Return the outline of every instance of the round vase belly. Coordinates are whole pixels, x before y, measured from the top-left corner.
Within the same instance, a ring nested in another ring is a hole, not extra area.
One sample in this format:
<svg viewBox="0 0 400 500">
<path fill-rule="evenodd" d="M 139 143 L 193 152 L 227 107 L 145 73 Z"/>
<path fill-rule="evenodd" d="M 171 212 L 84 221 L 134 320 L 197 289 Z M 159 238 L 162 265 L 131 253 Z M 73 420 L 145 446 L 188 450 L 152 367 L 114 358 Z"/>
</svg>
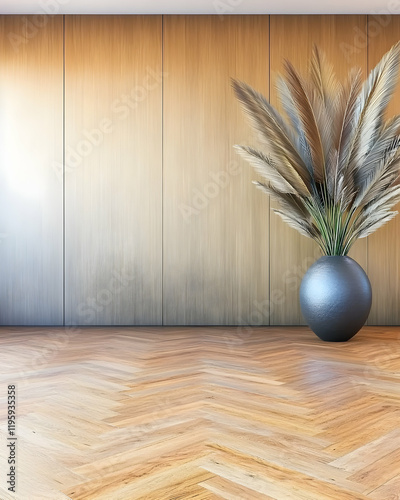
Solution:
<svg viewBox="0 0 400 500">
<path fill-rule="evenodd" d="M 300 287 L 300 300 L 301 310 L 309 326 L 318 337 L 324 341 L 339 342 L 347 341 L 359 331 L 365 323 L 370 311 L 372 300 L 371 286 L 368 277 L 360 265 L 348 256 L 324 256 L 314 263 L 305 274 Z"/>
</svg>

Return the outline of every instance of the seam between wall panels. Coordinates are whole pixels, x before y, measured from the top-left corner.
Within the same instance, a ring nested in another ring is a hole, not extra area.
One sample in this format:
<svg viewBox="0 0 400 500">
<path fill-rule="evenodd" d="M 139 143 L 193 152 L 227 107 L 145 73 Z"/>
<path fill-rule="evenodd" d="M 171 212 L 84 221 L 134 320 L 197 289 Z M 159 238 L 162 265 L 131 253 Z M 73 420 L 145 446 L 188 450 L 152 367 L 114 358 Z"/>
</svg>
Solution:
<svg viewBox="0 0 400 500">
<path fill-rule="evenodd" d="M 271 304 L 271 199 L 269 195 L 268 200 L 268 252 L 269 256 L 268 263 L 268 287 L 269 297 L 268 295 L 269 304 Z M 271 104 L 271 14 L 268 17 L 268 100 Z M 271 314 L 269 314 L 268 321 L 268 325 L 271 326 Z"/>
<path fill-rule="evenodd" d="M 62 249 L 63 261 L 62 280 L 63 284 L 62 301 L 62 315 L 63 319 L 62 321 L 64 327 L 66 324 L 66 319 L 65 315 L 66 309 L 66 287 L 65 278 L 66 274 L 65 257 L 65 204 L 65 148 L 65 15 L 63 15 L 63 27 L 62 31 L 63 35 L 63 65 L 62 88 Z"/>
<path fill-rule="evenodd" d="M 162 74 L 161 103 L 161 325 L 164 326 L 164 14 L 161 17 L 161 70 Z"/>
</svg>

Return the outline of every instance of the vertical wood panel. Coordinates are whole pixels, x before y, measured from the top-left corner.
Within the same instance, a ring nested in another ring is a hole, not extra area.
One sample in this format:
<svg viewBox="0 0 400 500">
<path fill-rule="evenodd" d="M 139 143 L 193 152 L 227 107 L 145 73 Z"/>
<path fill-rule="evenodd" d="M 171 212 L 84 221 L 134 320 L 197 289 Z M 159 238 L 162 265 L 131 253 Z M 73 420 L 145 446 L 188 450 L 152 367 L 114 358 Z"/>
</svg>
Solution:
<svg viewBox="0 0 400 500">
<path fill-rule="evenodd" d="M 368 272 L 372 287 L 373 300 L 369 323 L 384 325 L 399 324 L 400 320 L 400 258 L 399 254 L 400 244 L 400 219 L 399 215 L 368 238 Z M 369 36 L 368 67 L 369 71 L 375 66 L 387 50 L 400 39 L 400 16 L 381 16 L 377 17 L 369 16 Z M 400 89 L 399 84 L 388 108 L 387 118 L 400 113 Z M 400 212 L 400 204 L 395 208 Z"/>
<path fill-rule="evenodd" d="M 289 59 L 302 73 L 306 71 L 313 44 L 316 43 L 325 53 L 329 61 L 333 64 L 338 77 L 344 79 L 351 67 L 361 67 L 366 74 L 366 16 L 316 16 L 271 16 L 271 102 L 276 105 L 275 79 L 278 73 L 282 73 L 284 58 Z M 282 222 L 280 218 L 272 213 L 270 223 L 271 293 L 283 293 L 284 298 L 274 310 L 271 319 L 271 324 L 305 324 L 300 309 L 298 293 L 302 277 L 308 268 L 320 255 L 317 246 L 313 241 L 302 236 Z M 353 248 L 350 254 L 366 271 L 366 240 L 360 240 Z M 362 41 L 362 34 L 364 34 L 364 45 Z"/>
<path fill-rule="evenodd" d="M 164 278 L 164 324 L 269 324 L 268 220 L 269 200 L 250 183 L 256 176 L 250 167 L 239 159 L 233 149 L 235 143 L 254 143 L 247 124 L 231 89 L 230 78 L 235 77 L 246 81 L 268 96 L 268 52 L 269 20 L 268 16 L 179 16 L 166 16 L 164 20 L 164 66 L 166 73 L 164 91 Z"/>
<path fill-rule="evenodd" d="M 166 16 L 164 30 L 165 72 L 164 109 L 162 103 L 161 16 L 72 16 L 66 18 L 66 323 L 87 324 L 161 324 L 162 248 L 164 244 L 164 324 L 269 324 L 303 324 L 298 301 L 298 289 L 302 275 L 318 255 L 317 247 L 269 213 L 269 200 L 250 183 L 258 177 L 232 150 L 233 143 L 257 144 L 230 89 L 230 77 L 238 77 L 268 95 L 268 16 Z M 62 17 L 0 16 L 0 138 L 2 146 L 0 150 L 0 324 L 62 324 L 62 219 Z M 324 50 L 341 78 L 352 65 L 367 69 L 366 16 L 271 16 L 271 101 L 276 102 L 274 79 L 285 57 L 304 71 L 314 41 Z M 400 221 L 398 217 L 368 239 L 368 263 L 365 239 L 358 242 L 351 254 L 368 272 L 373 288 L 372 324 L 399 324 L 400 270 L 399 256 Z M 386 18 L 370 17 L 368 63 L 369 70 L 400 36 L 400 18 Z M 164 176 L 162 172 L 162 108 L 164 112 Z M 400 89 L 391 107 L 391 114 L 399 112 Z M 164 218 L 164 241 L 161 236 L 162 209 Z M 267 251 L 271 232 L 271 255 Z"/>
<path fill-rule="evenodd" d="M 63 79 L 62 18 L 45 16 L 0 16 L 0 262 L 0 325 L 61 325 L 63 320 L 63 307 L 62 180 L 57 174 L 57 168 L 62 162 L 62 85 Z"/>
<path fill-rule="evenodd" d="M 162 16 L 66 16 L 66 69 L 65 98 L 66 142 L 65 176 L 66 192 L 66 322 L 78 324 L 161 324 L 161 270 L 162 252 L 161 229 L 162 141 L 162 40 Z"/>
</svg>

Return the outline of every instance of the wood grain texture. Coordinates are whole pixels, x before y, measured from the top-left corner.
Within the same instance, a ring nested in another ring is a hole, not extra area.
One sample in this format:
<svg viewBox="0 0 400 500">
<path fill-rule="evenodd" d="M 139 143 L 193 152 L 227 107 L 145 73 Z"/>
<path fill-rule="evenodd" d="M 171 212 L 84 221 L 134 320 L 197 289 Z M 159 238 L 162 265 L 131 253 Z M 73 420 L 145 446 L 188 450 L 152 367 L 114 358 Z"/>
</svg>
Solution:
<svg viewBox="0 0 400 500">
<path fill-rule="evenodd" d="M 161 324 L 161 315 L 162 241 L 161 237 L 162 157 L 162 41 L 162 16 L 67 16 L 65 22 L 65 124 L 66 254 L 66 324 Z"/>
<path fill-rule="evenodd" d="M 268 96 L 268 16 L 165 16 L 164 21 L 164 69 L 166 73 L 164 87 L 164 189 L 163 193 L 164 241 L 163 296 L 164 324 L 269 324 L 269 288 L 268 224 L 269 200 L 250 183 L 255 176 L 251 168 L 235 154 L 233 144 L 251 143 L 251 132 L 231 89 L 230 78 L 239 78 L 251 84 Z"/>
<path fill-rule="evenodd" d="M 0 16 L 0 242 L 0 325 L 40 325 L 63 324 L 63 296 L 62 195 L 63 189 L 62 180 L 57 174 L 57 168 L 62 162 L 62 88 L 63 82 L 62 19 L 45 16 Z"/>
<path fill-rule="evenodd" d="M 364 46 L 357 46 L 351 50 L 362 33 L 366 36 L 366 16 L 327 16 L 312 15 L 308 16 L 271 16 L 270 56 L 271 60 L 271 103 L 277 105 L 275 82 L 277 74 L 282 73 L 284 59 L 290 60 L 301 73 L 306 71 L 313 44 L 317 44 L 325 53 L 328 59 L 332 63 L 339 78 L 344 79 L 353 66 L 361 67 L 365 76 L 367 62 L 366 37 Z M 271 324 L 305 324 L 301 314 L 298 294 L 301 280 L 310 265 L 321 256 L 316 244 L 311 240 L 300 235 L 288 226 L 275 214 L 271 213 L 270 226 L 270 254 L 271 268 L 270 281 L 271 293 L 283 293 L 283 300 L 275 307 L 271 316 Z M 349 254 L 366 270 L 366 250 L 367 246 L 366 241 L 359 240 Z"/>
<path fill-rule="evenodd" d="M 400 324 L 400 258 L 399 254 L 400 242 L 400 219 L 398 215 L 397 217 L 381 228 L 368 238 L 368 274 L 371 282 L 373 293 L 373 301 L 369 320 L 371 324 Z M 400 39 L 400 16 L 380 17 L 369 16 L 369 35 L 368 68 L 370 72 L 387 50 Z M 387 118 L 400 113 L 400 88 L 398 84 L 396 91 L 389 106 Z M 399 211 L 400 204 L 395 209 Z"/>
<path fill-rule="evenodd" d="M 342 77 L 354 64 L 366 70 L 366 16 L 271 16 L 271 45 L 269 49 L 269 16 L 165 16 L 163 41 L 161 16 L 66 16 L 65 117 L 65 165 L 66 323 L 89 324 L 261 324 L 301 324 L 298 290 L 302 276 L 319 255 L 313 243 L 300 236 L 269 211 L 269 200 L 250 183 L 258 176 L 232 151 L 234 143 L 255 144 L 250 128 L 230 88 L 230 77 L 239 77 L 267 95 L 271 82 L 271 99 L 275 103 L 274 79 L 285 57 L 304 70 L 313 42 L 319 43 Z M 0 261 L 0 324 L 61 324 L 63 320 L 63 154 L 62 17 L 42 16 L 0 16 L 0 94 L 2 118 L 0 122 Z M 400 322 L 399 218 L 369 238 L 367 260 L 365 239 L 359 242 L 351 254 L 368 272 L 373 288 L 372 324 L 396 324 Z M 400 36 L 399 17 L 369 17 L 369 70 Z M 390 110 L 398 113 L 399 89 Z M 164 62 L 164 99 L 162 103 L 162 66 Z M 162 136 L 164 148 L 164 172 L 162 166 Z M 268 68 L 271 50 L 271 81 Z"/>
<path fill-rule="evenodd" d="M 0 499 L 5 500 L 128 500 L 220 499 L 234 500 L 378 500 L 395 499 L 400 486 L 400 386 L 400 328 L 366 327 L 346 344 L 324 343 L 305 327 L 234 328 L 119 328 L 0 329 L 0 471 Z M 7 491 L 5 472 L 7 468 L 6 388 L 9 383 L 17 386 L 18 487 L 16 496 Z"/>
</svg>

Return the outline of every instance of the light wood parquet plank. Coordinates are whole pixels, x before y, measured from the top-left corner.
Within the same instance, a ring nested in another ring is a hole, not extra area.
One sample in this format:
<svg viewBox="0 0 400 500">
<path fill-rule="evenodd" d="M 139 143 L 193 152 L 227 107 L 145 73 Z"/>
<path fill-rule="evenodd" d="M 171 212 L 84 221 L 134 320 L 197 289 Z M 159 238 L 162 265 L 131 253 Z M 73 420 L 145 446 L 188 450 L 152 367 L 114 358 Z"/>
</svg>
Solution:
<svg viewBox="0 0 400 500">
<path fill-rule="evenodd" d="M 250 458 L 227 449 L 223 449 L 210 458 L 205 467 L 208 471 L 247 486 L 256 492 L 269 495 L 276 499 L 305 500 L 335 500 L 339 498 L 345 500 L 363 500 L 367 498 L 362 494 L 329 484 L 324 481 L 319 481 L 314 477 L 300 473 L 291 469 L 279 466 L 260 459 Z"/>
<path fill-rule="evenodd" d="M 226 500 L 241 500 L 246 499 L 250 500 L 254 499 L 263 500 L 274 500 L 273 497 L 264 494 L 258 493 L 234 482 L 230 481 L 218 476 L 216 476 L 211 479 L 200 484 L 208 490 L 213 492 L 218 495 L 218 498 L 222 498 Z"/>
<path fill-rule="evenodd" d="M 350 480 L 361 484 L 368 487 L 368 493 L 374 490 L 384 483 L 388 482 L 392 479 L 400 474 L 400 447 L 371 464 L 357 471 L 356 473 L 349 477 Z"/>
<path fill-rule="evenodd" d="M 387 454 L 400 449 L 400 429 L 395 429 L 395 430 L 372 441 L 332 462 L 331 464 L 338 468 L 342 468 L 349 472 L 354 472 L 371 465 L 376 461 L 380 459 Z"/>
<path fill-rule="evenodd" d="M 160 500 L 195 499 L 337 500 L 394 499 L 400 490 L 400 401 L 398 395 L 400 364 L 400 328 L 365 327 L 352 341 L 342 345 L 327 344 L 320 341 L 306 328 L 252 328 L 243 336 L 236 327 L 215 328 L 85 328 L 73 336 L 63 329 L 0 328 L 0 471 L 6 470 L 6 385 L 14 382 L 18 388 L 19 483 L 17 496 L 10 496 L 0 476 L 0 500 Z M 42 357 L 53 335 L 66 334 L 65 341 Z M 36 355 L 43 358 L 39 364 L 34 361 Z"/>
<path fill-rule="evenodd" d="M 376 489 L 370 493 L 369 497 L 374 500 L 383 500 L 381 499 L 390 500 L 400 500 L 400 475 L 398 475 L 388 482 Z"/>
</svg>

